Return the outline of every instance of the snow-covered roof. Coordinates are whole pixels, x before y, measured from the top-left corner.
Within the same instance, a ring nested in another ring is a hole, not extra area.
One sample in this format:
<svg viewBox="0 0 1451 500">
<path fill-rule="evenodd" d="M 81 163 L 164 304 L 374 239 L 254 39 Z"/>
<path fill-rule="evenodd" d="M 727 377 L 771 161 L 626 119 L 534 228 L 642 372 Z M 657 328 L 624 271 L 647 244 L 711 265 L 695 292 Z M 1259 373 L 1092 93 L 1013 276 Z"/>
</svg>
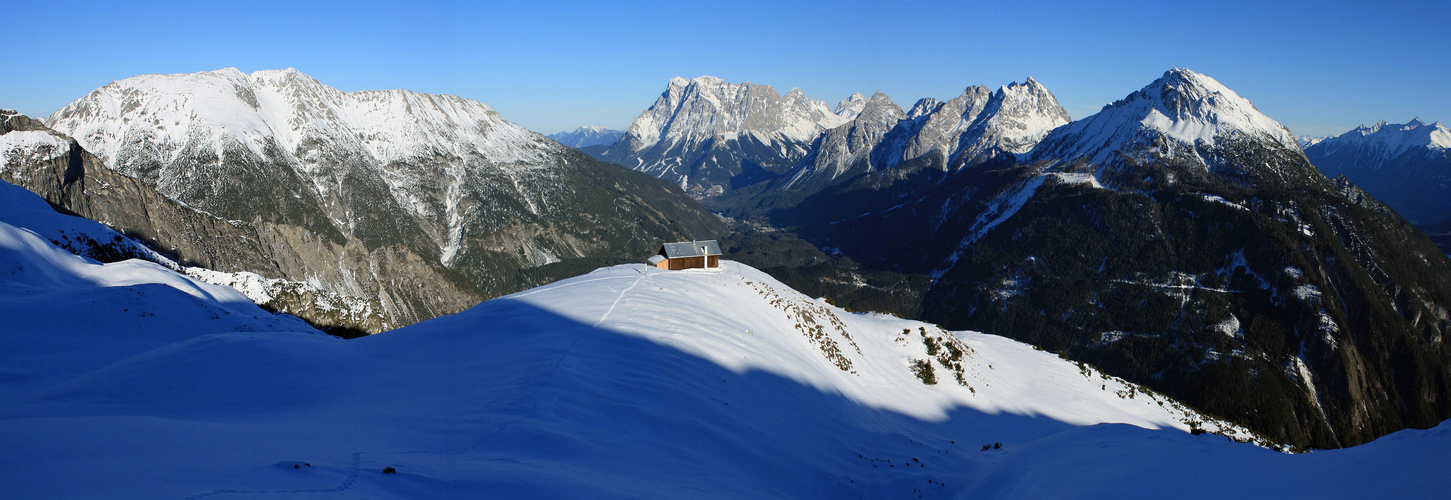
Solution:
<svg viewBox="0 0 1451 500">
<path fill-rule="evenodd" d="M 682 242 L 664 243 L 661 252 L 668 258 L 675 258 L 709 256 L 716 256 L 723 255 L 715 239 L 699 241 Z"/>
</svg>

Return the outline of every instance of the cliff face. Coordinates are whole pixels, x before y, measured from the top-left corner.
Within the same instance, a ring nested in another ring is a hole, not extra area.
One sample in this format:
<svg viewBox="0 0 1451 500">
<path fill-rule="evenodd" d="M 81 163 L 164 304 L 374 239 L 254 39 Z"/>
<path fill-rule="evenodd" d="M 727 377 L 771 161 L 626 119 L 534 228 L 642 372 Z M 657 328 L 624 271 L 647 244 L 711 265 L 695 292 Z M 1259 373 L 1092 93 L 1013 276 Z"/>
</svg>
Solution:
<svg viewBox="0 0 1451 500">
<path fill-rule="evenodd" d="M 462 310 L 485 298 L 483 293 L 458 274 L 399 245 L 369 249 L 359 241 L 337 241 L 293 224 L 226 220 L 173 201 L 140 181 L 103 166 L 100 161 L 75 142 L 47 128 L 37 120 L 17 114 L 5 114 L 0 125 L 0 135 L 15 132 L 38 132 L 57 139 L 53 145 L 37 145 L 47 152 L 33 155 L 7 154 L 0 178 L 35 192 L 62 211 L 100 222 L 148 245 L 184 266 L 195 266 L 225 272 L 254 272 L 266 278 L 339 285 L 322 289 L 358 301 L 377 303 L 377 314 L 350 318 L 319 308 L 302 293 L 279 297 L 267 307 L 300 316 L 323 328 L 339 328 L 371 333 Z"/>
</svg>

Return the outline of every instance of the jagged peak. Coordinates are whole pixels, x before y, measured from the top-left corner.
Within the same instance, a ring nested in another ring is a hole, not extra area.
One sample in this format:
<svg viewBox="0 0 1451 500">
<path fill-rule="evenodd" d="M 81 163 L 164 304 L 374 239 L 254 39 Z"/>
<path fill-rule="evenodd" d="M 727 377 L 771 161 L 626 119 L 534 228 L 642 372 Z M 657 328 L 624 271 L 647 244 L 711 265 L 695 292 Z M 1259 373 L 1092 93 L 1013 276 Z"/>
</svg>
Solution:
<svg viewBox="0 0 1451 500">
<path fill-rule="evenodd" d="M 234 67 L 226 67 L 204 73 L 210 73 L 229 77 L 244 78 L 248 76 L 238 68 Z M 165 75 L 166 76 L 175 76 L 190 75 L 187 73 L 176 73 Z M 151 75 L 142 75 L 146 77 Z"/>
<path fill-rule="evenodd" d="M 936 112 L 943 104 L 943 102 L 930 97 L 920 99 L 916 102 L 908 113 L 908 117 L 912 119 L 929 115 Z"/>
<path fill-rule="evenodd" d="M 863 103 L 854 121 L 860 121 L 865 120 L 875 122 L 883 122 L 889 125 L 894 124 L 898 120 L 905 116 L 900 107 L 886 94 L 882 92 L 876 92 Z"/>
<path fill-rule="evenodd" d="M 687 86 L 709 86 L 734 85 L 721 78 L 709 75 L 702 75 L 687 81 Z M 739 85 L 751 85 L 751 82 L 744 82 Z"/>
<path fill-rule="evenodd" d="M 1451 148 L 1451 130 L 1438 122 L 1427 124 L 1417 117 L 1403 124 L 1388 123 L 1384 120 L 1379 120 L 1372 126 L 1361 125 L 1341 135 L 1328 138 L 1320 143 L 1327 147 L 1335 148 L 1344 146 L 1373 145 L 1382 148 L 1389 154 L 1396 154 L 1413 147 L 1426 147 L 1442 149 Z"/>
<path fill-rule="evenodd" d="M 289 153 L 310 136 L 323 136 L 343 140 L 371 137 L 365 148 L 381 162 L 438 146 L 438 137 L 448 137 L 460 147 L 475 148 L 503 161 L 537 156 L 524 145 L 531 143 L 527 130 L 505 121 L 487 104 L 461 97 L 418 93 L 406 90 L 341 92 L 294 68 L 255 71 L 250 76 L 233 67 L 198 73 L 136 76 L 113 82 L 56 111 L 45 121 L 48 126 L 73 137 L 112 168 L 119 168 L 118 160 L 160 153 L 162 161 L 171 161 L 187 148 L 197 147 L 198 141 L 237 142 L 254 154 L 264 157 L 273 143 Z M 143 134 L 158 152 L 125 147 L 127 134 Z M 377 102 L 409 103 L 404 106 L 376 106 Z M 369 131 L 360 136 L 348 130 Z"/>
<path fill-rule="evenodd" d="M 1000 87 L 998 92 L 1010 92 L 1022 90 L 1038 93 L 1047 92 L 1047 88 L 1030 76 L 1023 82 L 1021 83 L 1015 81 Z"/>
</svg>

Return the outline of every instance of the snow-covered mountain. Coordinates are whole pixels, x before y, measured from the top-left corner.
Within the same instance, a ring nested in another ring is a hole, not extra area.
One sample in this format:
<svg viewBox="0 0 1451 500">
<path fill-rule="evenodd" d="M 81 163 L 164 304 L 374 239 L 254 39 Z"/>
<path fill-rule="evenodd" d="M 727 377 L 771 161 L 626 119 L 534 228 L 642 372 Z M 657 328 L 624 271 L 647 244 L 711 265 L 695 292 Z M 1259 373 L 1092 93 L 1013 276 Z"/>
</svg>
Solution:
<svg viewBox="0 0 1451 500">
<path fill-rule="evenodd" d="M 658 99 L 634 121 L 621 140 L 601 154 L 602 158 L 676 183 L 696 194 L 714 193 L 779 176 L 805 156 L 811 143 L 825 131 L 850 122 L 866 104 L 860 94 L 844 100 L 833 111 L 825 102 L 809 99 L 799 88 L 782 95 L 770 86 L 751 83 L 734 84 L 715 77 L 703 76 L 692 79 L 673 78 Z"/>
<path fill-rule="evenodd" d="M 719 270 L 665 271 L 642 265 L 617 266 L 483 303 L 465 312 L 350 342 L 319 335 L 271 317 L 229 289 L 205 285 L 145 263 L 96 264 L 57 249 L 29 232 L 0 222 L 0 319 L 6 323 L 0 445 L 10 457 L 0 489 L 7 497 L 203 498 L 221 496 L 280 498 L 339 495 L 378 498 L 528 497 L 533 498 L 795 497 L 1123 496 L 1128 483 L 1133 496 L 1365 494 L 1388 491 L 1433 495 L 1451 485 L 1437 468 L 1449 458 L 1451 430 L 1408 431 L 1361 448 L 1293 456 L 1188 430 L 1195 427 L 1238 437 L 1246 434 L 1143 388 L 1005 338 L 868 314 L 853 314 L 797 293 L 759 271 L 727 261 Z"/>
<path fill-rule="evenodd" d="M 1437 223 L 1451 218 L 1451 128 L 1439 123 L 1426 124 L 1417 118 L 1403 124 L 1391 124 L 1381 121 L 1370 127 L 1361 126 L 1344 134 L 1326 139 L 1305 149 L 1306 156 L 1328 176 L 1344 175 L 1412 221 L 1419 223 Z"/>
<path fill-rule="evenodd" d="M 1071 121 L 1067 113 L 1044 86 L 1029 76 L 1024 83 L 1010 83 L 991 93 L 981 86 L 968 87 L 959 97 L 943 102 L 932 99 L 921 99 L 909 114 L 910 120 L 902 123 L 878 155 L 878 162 L 884 167 L 930 155 L 937 155 L 945 167 L 956 169 L 982 163 L 995 157 L 1027 153 L 1052 130 Z"/>
<path fill-rule="evenodd" d="M 114 82 L 53 113 L 45 124 L 72 137 L 111 168 L 145 181 L 167 196 L 227 218 L 245 220 L 256 218 L 305 219 L 309 214 L 290 214 L 294 210 L 324 209 L 325 220 L 307 221 L 313 227 L 333 226 L 346 234 L 360 233 L 368 243 L 417 238 L 424 234 L 389 234 L 389 228 L 412 227 L 422 229 L 445 264 L 456 258 L 465 238 L 466 208 L 485 200 L 469 199 L 480 188 L 468 186 L 482 174 L 501 177 L 528 207 L 542 206 L 553 156 L 559 156 L 560 146 L 505 120 L 486 104 L 446 95 L 430 95 L 401 90 L 343 93 L 293 69 L 246 74 L 232 68 L 184 75 L 144 75 Z"/>
<path fill-rule="evenodd" d="M 332 292 L 379 299 L 399 325 L 462 309 L 430 303 L 433 292 L 460 300 L 511 292 L 554 277 L 552 271 L 525 276 L 520 271 L 563 261 L 616 262 L 649 251 L 650 242 L 709 235 L 722 227 L 714 217 L 667 184 L 598 161 L 503 119 L 486 104 L 454 96 L 423 94 L 404 90 L 341 92 L 295 70 L 243 72 L 229 69 L 192 74 L 139 76 L 111 83 L 57 111 L 45 123 L 72 138 L 109 168 L 136 179 L 170 199 L 237 225 L 251 225 L 261 237 L 242 240 L 260 245 L 278 269 L 224 269 L 315 283 Z"/>
<path fill-rule="evenodd" d="M 37 120 L 6 110 L 0 112 L 0 180 L 16 183 L 44 197 L 45 201 L 70 213 L 103 222 L 111 228 L 86 238 L 61 238 L 66 249 L 107 263 L 126 257 L 143 258 L 182 270 L 174 259 L 185 263 L 187 273 L 214 284 L 237 285 L 260 305 L 299 316 L 332 333 L 346 336 L 374 332 L 463 308 L 483 299 L 472 288 L 438 276 L 449 271 L 436 262 L 418 262 L 416 255 L 389 255 L 387 261 L 359 262 L 356 256 L 367 249 L 334 244 L 314 235 L 299 234 L 290 227 L 229 221 L 171 200 L 137 180 L 102 166 L 101 162 L 70 139 L 46 127 Z M 145 241 L 150 255 L 120 250 L 137 240 Z M 408 302 L 424 294 L 429 298 L 424 307 L 414 309 Z M 394 280 L 408 273 L 424 278 L 412 283 L 400 283 Z M 347 291 L 362 290 L 367 296 Z M 329 286 L 341 282 L 348 286 Z"/>
<path fill-rule="evenodd" d="M 919 100 L 910 112 L 905 113 L 883 93 L 872 95 L 852 122 L 825 132 L 812 147 L 807 156 L 773 188 L 781 190 L 815 192 L 831 184 L 857 175 L 891 168 L 905 161 L 932 156 L 941 168 L 958 169 L 983 163 L 993 158 L 1025 154 L 1053 129 L 1069 122 L 1069 116 L 1045 87 L 1030 77 L 1023 83 L 1012 83 L 990 93 L 983 87 L 968 87 L 961 96 L 944 102 L 929 98 Z"/>
<path fill-rule="evenodd" d="M 844 99 L 830 112 L 824 102 L 809 99 L 797 89 L 782 97 L 769 87 L 751 84 L 732 84 L 710 76 L 689 80 L 675 78 L 654 105 L 640 116 L 619 143 L 605 151 L 600 157 L 683 184 L 697 196 L 706 197 L 772 180 L 770 189 L 792 191 L 791 199 L 861 174 L 894 166 L 905 161 L 935 154 L 942 168 L 976 165 L 998 156 L 1024 154 L 1053 129 L 1070 121 L 1068 115 L 1044 86 L 1032 79 L 1004 86 L 995 92 L 982 87 L 968 87 L 961 96 L 944 102 L 929 98 L 921 100 L 906 114 L 882 92 L 867 98 L 858 93 Z M 764 199 L 758 194 L 725 202 L 728 210 L 748 210 Z"/>
<path fill-rule="evenodd" d="M 817 189 L 838 179 L 873 170 L 872 154 L 885 135 L 907 116 L 886 94 L 878 92 L 869 98 L 855 111 L 856 117 L 850 122 L 826 131 L 813 144 L 809 153 L 793 170 L 784 176 L 779 189 L 800 191 Z"/>
<path fill-rule="evenodd" d="M 593 146 L 611 146 L 623 136 L 624 131 L 610 129 L 601 125 L 581 126 L 573 131 L 564 131 L 548 135 L 549 138 L 567 146 L 578 149 Z"/>
<path fill-rule="evenodd" d="M 1289 161 L 1301 155 L 1298 139 L 1286 128 L 1258 111 L 1249 101 L 1210 77 L 1177 67 L 1137 92 L 1106 106 L 1098 113 L 1055 130 L 1031 151 L 1033 161 L 1051 160 L 1063 163 L 1082 162 L 1112 170 L 1142 162 L 1170 160 L 1187 165 L 1181 173 L 1202 178 L 1210 174 L 1228 182 L 1258 185 L 1299 185 L 1314 181 L 1313 169 L 1303 162 Z M 1267 155 L 1287 165 L 1274 169 L 1263 168 L 1266 161 L 1248 161 L 1248 157 Z"/>
<path fill-rule="evenodd" d="M 943 171 L 912 160 L 821 191 L 792 207 L 773 206 L 763 214 L 821 247 L 831 247 L 864 267 L 932 277 L 922 303 L 923 318 L 951 328 L 993 331 L 1105 367 L 1110 372 L 1154 387 L 1291 443 L 1333 448 L 1363 442 L 1410 425 L 1425 428 L 1451 416 L 1436 401 L 1451 400 L 1443 375 L 1451 358 L 1417 339 L 1435 339 L 1451 329 L 1438 310 L 1451 304 L 1451 264 L 1425 236 L 1355 184 L 1328 179 L 1312 166 L 1288 131 L 1212 78 L 1185 70 L 1171 70 L 1151 84 L 1091 116 L 1054 129 L 1034 149 L 974 168 Z M 1392 345 L 1416 345 L 1420 370 L 1395 362 Z M 939 105 L 926 101 L 904 123 Z M 1222 397 L 1251 392 L 1254 397 Z"/>
<path fill-rule="evenodd" d="M 1321 137 L 1305 135 L 1297 136 L 1297 141 L 1302 149 L 1306 149 L 1326 139 L 1328 137 Z"/>
</svg>

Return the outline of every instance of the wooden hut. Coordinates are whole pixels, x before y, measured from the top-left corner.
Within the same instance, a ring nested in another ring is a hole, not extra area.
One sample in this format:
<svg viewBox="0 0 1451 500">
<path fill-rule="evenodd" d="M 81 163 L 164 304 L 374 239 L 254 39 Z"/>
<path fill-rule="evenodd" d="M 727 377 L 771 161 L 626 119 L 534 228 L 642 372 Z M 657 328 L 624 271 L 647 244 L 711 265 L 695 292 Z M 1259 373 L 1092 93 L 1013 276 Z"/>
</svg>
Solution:
<svg viewBox="0 0 1451 500">
<path fill-rule="evenodd" d="M 649 262 L 656 267 L 663 269 L 676 270 L 699 268 L 719 268 L 719 259 L 722 253 L 715 240 L 664 243 L 658 253 L 650 258 Z"/>
</svg>

